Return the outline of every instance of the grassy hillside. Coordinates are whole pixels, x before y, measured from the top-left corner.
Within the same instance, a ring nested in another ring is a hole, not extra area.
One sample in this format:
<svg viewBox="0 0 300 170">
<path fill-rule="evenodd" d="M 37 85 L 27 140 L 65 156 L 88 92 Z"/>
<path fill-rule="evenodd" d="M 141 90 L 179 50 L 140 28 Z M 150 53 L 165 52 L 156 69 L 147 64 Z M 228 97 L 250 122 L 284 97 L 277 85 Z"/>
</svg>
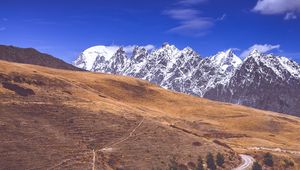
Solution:
<svg viewBox="0 0 300 170">
<path fill-rule="evenodd" d="M 273 153 L 285 157 L 290 157 L 299 164 L 300 138 L 299 134 L 300 124 L 300 119 L 295 117 L 271 112 L 263 111 L 236 105 L 211 101 L 169 91 L 144 81 L 126 77 L 84 72 L 58 70 L 37 66 L 0 61 L 0 139 L 0 163 L 3 169 L 20 169 L 18 167 L 44 169 L 88 169 L 92 168 L 99 169 L 166 169 L 173 156 L 182 167 L 187 167 L 197 160 L 199 156 L 205 157 L 208 152 L 224 154 L 226 163 L 223 169 L 231 169 L 241 163 L 238 153 L 246 153 L 255 155 L 261 152 L 281 148 L 281 153 L 278 149 Z"/>
<path fill-rule="evenodd" d="M 47 54 L 43 53 L 40 52 L 35 49 L 31 48 L 22 48 L 11 46 L 0 45 L 0 60 L 3 60 L 13 62 L 21 63 L 38 65 L 43 66 L 60 69 L 72 70 L 79 71 L 83 71 L 83 70 L 76 67 L 63 61 L 64 60 L 59 59 Z"/>
</svg>

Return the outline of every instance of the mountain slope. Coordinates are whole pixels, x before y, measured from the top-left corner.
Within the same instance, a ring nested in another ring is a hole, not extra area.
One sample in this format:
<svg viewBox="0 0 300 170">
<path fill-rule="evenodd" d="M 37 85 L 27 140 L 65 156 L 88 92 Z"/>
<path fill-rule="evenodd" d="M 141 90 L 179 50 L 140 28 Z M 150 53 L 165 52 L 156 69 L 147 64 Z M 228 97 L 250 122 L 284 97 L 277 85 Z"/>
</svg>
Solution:
<svg viewBox="0 0 300 170">
<path fill-rule="evenodd" d="M 154 169 L 158 168 L 166 169 L 171 159 L 175 157 L 178 163 L 185 167 L 190 162 L 196 162 L 199 156 L 205 157 L 208 152 L 215 154 L 220 151 L 225 157 L 225 169 L 231 169 L 239 165 L 238 153 L 244 153 L 253 154 L 252 148 L 279 148 L 296 153 L 300 152 L 299 137 L 300 119 L 292 116 L 258 110 L 237 105 L 216 102 L 166 90 L 142 80 L 126 77 L 94 73 L 65 71 L 30 65 L 12 63 L 0 61 L 0 129 L 1 133 L 0 150 L 0 163 L 2 168 L 7 169 L 60 169 L 89 169 L 94 166 L 98 169 Z M 279 157 L 291 157 L 299 164 L 299 155 L 282 152 Z"/>
<path fill-rule="evenodd" d="M 206 94 L 207 98 L 223 101 L 242 104 L 248 106 L 253 106 L 262 109 L 292 114 L 299 116 L 300 104 L 300 66 L 296 63 L 284 57 L 262 54 L 257 51 L 253 51 L 245 61 L 241 67 L 236 71 L 235 75 L 231 78 L 230 82 L 226 85 L 225 90 L 220 90 L 216 94 L 216 90 Z"/>
<path fill-rule="evenodd" d="M 83 70 L 76 67 L 50 55 L 41 53 L 34 49 L 30 48 L 20 48 L 12 46 L 8 46 L 0 45 L 0 60 L 4 60 L 13 62 L 38 65 L 54 68 L 72 70 L 78 70 L 76 71 Z"/>
<path fill-rule="evenodd" d="M 231 49 L 217 53 L 216 55 L 209 57 L 203 58 L 192 49 L 188 47 L 182 50 L 180 50 L 173 45 L 166 43 L 160 48 L 149 52 L 141 47 L 136 47 L 133 52 L 133 56 L 128 56 L 124 53 L 120 59 L 121 63 L 112 65 L 111 57 L 102 57 L 100 54 L 93 67 L 90 71 L 130 76 L 149 81 L 167 89 L 215 100 L 229 102 L 267 110 L 285 113 L 300 116 L 299 100 L 300 86 L 299 84 L 300 80 L 300 68 L 299 64 L 284 57 L 262 54 L 257 51 L 253 51 L 246 60 L 243 61 L 233 53 Z M 85 59 L 79 57 L 74 65 L 83 68 L 77 61 L 84 62 L 91 59 L 96 58 L 96 51 L 90 56 L 84 52 Z M 116 51 L 122 51 L 122 49 L 117 50 L 118 47 L 114 47 Z"/>
</svg>

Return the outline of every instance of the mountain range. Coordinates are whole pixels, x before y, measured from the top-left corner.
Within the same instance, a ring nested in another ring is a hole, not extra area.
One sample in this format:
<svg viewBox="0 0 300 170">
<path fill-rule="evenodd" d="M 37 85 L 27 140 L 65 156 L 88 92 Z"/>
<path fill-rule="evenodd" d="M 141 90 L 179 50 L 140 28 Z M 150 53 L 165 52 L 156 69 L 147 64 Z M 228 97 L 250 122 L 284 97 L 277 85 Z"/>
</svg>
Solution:
<svg viewBox="0 0 300 170">
<path fill-rule="evenodd" d="M 105 46 L 95 46 L 83 51 L 73 63 L 76 67 L 90 71 L 122 75 L 143 79 L 156 84 L 164 88 L 192 95 L 224 102 L 227 102 L 249 106 L 260 109 L 267 110 L 300 116 L 300 68 L 299 64 L 285 57 L 271 54 L 264 54 L 254 49 L 243 61 L 231 49 L 217 53 L 216 55 L 208 57 L 202 57 L 189 46 L 180 51 L 176 46 L 165 43 L 160 48 L 149 51 L 142 47 L 136 46 L 132 52 L 132 54 L 128 54 L 122 47 L 118 48 L 114 48 Z"/>
</svg>

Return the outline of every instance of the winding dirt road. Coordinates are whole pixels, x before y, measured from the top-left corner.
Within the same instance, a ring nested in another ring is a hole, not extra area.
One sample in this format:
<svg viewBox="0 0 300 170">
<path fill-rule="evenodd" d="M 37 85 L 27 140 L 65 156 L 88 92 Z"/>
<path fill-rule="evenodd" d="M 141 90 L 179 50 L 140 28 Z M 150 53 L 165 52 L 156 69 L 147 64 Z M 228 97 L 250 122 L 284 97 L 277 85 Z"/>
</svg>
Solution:
<svg viewBox="0 0 300 170">
<path fill-rule="evenodd" d="M 240 154 L 240 156 L 242 159 L 243 160 L 242 164 L 238 167 L 232 170 L 249 170 L 251 169 L 253 164 L 255 160 L 254 158 L 248 155 Z"/>
</svg>

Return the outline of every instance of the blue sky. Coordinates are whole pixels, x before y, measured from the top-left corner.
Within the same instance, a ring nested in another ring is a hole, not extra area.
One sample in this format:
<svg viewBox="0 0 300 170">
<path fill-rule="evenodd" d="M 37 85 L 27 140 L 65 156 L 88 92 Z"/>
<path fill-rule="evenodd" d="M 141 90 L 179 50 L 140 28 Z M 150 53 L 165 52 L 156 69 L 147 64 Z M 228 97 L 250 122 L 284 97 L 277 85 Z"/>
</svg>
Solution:
<svg viewBox="0 0 300 170">
<path fill-rule="evenodd" d="M 236 53 L 240 54 L 255 47 L 265 52 L 271 52 L 289 57 L 299 62 L 300 58 L 300 0 L 193 0 L 78 0 L 1 0 L 0 13 L 0 44 L 11 45 L 23 47 L 32 47 L 60 58 L 68 62 L 73 61 L 81 51 L 91 46 L 98 45 L 143 45 L 152 44 L 159 48 L 163 42 L 174 44 L 179 48 L 190 46 L 203 56 L 212 55 L 221 50 L 232 48 L 237 49 Z"/>
</svg>

